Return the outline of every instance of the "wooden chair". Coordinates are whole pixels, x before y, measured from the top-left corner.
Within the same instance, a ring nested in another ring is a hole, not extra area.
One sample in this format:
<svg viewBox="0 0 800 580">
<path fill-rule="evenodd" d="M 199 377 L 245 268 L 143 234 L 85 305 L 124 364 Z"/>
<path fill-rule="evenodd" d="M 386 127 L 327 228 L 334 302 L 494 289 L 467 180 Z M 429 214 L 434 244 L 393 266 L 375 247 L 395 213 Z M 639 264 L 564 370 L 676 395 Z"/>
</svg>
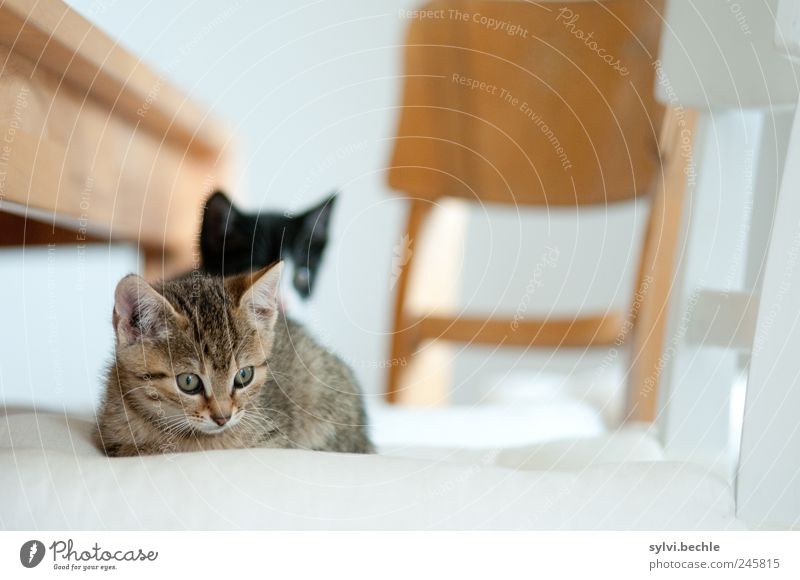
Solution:
<svg viewBox="0 0 800 580">
<path fill-rule="evenodd" d="M 410 204 L 405 233 L 413 246 L 435 202 L 450 197 L 485 203 L 541 207 L 606 205 L 651 195 L 651 214 L 638 278 L 648 286 L 630 312 L 609 311 L 590 316 L 529 320 L 421 315 L 408 309 L 411 271 L 423 249 L 418 247 L 401 257 L 397 281 L 391 353 L 391 361 L 409 361 L 423 341 L 440 340 L 474 344 L 557 348 L 613 345 L 626 336 L 637 316 L 648 325 L 634 334 L 630 417 L 638 419 L 653 419 L 664 318 L 672 274 L 674 242 L 679 225 L 686 159 L 677 154 L 681 141 L 691 135 L 692 115 L 687 111 L 665 111 L 653 97 L 661 21 L 660 6 L 624 1 L 531 4 L 527 3 L 482 1 L 432 1 L 422 7 L 409 26 L 405 56 L 405 85 L 399 127 L 388 176 L 390 186 L 406 195 Z M 405 364 L 390 367 L 386 397 L 391 402 L 399 401 Z"/>
</svg>

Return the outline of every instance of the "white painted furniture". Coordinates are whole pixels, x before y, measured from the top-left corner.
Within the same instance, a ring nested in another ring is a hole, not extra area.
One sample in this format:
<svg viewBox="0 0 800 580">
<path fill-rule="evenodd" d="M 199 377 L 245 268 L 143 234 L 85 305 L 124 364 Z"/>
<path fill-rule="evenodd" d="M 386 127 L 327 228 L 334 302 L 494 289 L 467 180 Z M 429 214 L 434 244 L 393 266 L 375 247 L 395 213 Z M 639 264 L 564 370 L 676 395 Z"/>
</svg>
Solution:
<svg viewBox="0 0 800 580">
<path fill-rule="evenodd" d="M 791 128 L 771 235 L 760 291 L 761 295 L 756 333 L 751 356 L 737 483 L 737 511 L 750 522 L 761 527 L 800 527 L 800 422 L 797 417 L 800 406 L 800 277 L 798 259 L 800 252 L 800 116 L 795 113 Z M 775 44 L 785 48 L 795 58 L 800 58 L 800 3 L 781 1 Z M 799 98 L 795 106 L 795 112 L 800 106 Z"/>
<path fill-rule="evenodd" d="M 800 8 L 797 1 L 756 0 L 733 3 L 716 0 L 705 2 L 670 2 L 666 15 L 668 30 L 662 39 L 660 99 L 701 111 L 691 155 L 696 171 L 689 175 L 689 193 L 684 211 L 683 257 L 676 279 L 665 350 L 658 429 L 667 457 L 678 457 L 716 466 L 721 471 L 736 470 L 738 514 L 753 527 L 796 527 L 800 521 L 800 432 L 797 427 L 800 334 L 796 328 L 800 297 L 793 284 L 800 236 L 800 198 L 800 131 L 796 114 L 800 67 L 790 56 L 798 54 Z M 741 395 L 733 387 L 749 368 L 743 420 L 735 400 Z M 737 450 L 741 432 L 741 455 L 730 454 Z"/>
<path fill-rule="evenodd" d="M 657 89 L 660 100 L 676 106 L 700 111 L 693 145 L 688 143 L 687 154 L 691 154 L 693 171 L 689 172 L 680 259 L 673 292 L 663 358 L 658 425 L 667 456 L 694 460 L 729 473 L 733 466 L 731 451 L 737 446 L 739 419 L 732 410 L 732 389 L 744 371 L 753 336 L 760 281 L 788 132 L 798 91 L 798 67 L 786 58 L 774 41 L 777 0 L 745 0 L 737 3 L 712 0 L 701 2 L 669 1 L 659 63 L 662 73 Z"/>
</svg>

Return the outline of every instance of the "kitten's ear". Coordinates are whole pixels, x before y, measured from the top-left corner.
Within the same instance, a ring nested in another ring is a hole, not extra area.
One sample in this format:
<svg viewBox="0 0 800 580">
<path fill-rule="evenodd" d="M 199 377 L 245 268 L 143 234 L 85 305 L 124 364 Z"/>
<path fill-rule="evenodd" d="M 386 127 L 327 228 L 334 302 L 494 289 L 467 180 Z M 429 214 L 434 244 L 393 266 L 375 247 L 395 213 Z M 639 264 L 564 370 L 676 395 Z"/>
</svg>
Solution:
<svg viewBox="0 0 800 580">
<path fill-rule="evenodd" d="M 220 191 L 216 191 L 206 201 L 203 218 L 203 224 L 209 223 L 215 225 L 224 224 L 229 221 L 236 218 L 240 214 L 238 210 L 224 193 Z"/>
<path fill-rule="evenodd" d="M 116 287 L 114 310 L 112 320 L 116 333 L 118 343 L 125 345 L 166 336 L 168 327 L 168 320 L 177 317 L 177 313 L 167 300 L 138 275 L 130 274 L 121 280 Z"/>
<path fill-rule="evenodd" d="M 308 233 L 307 240 L 327 241 L 329 228 L 331 223 L 333 210 L 337 197 L 337 193 L 335 192 L 321 203 L 305 212 L 300 217 L 302 220 L 302 227 Z"/>
<path fill-rule="evenodd" d="M 239 303 L 240 308 L 259 329 L 272 330 L 277 319 L 279 308 L 279 299 L 280 280 L 284 262 L 279 262 L 275 264 L 262 269 L 250 275 L 244 275 L 251 279 L 251 285 L 243 294 Z"/>
<path fill-rule="evenodd" d="M 240 220 L 241 213 L 224 193 L 217 191 L 206 201 L 200 233 L 200 247 L 204 265 L 208 270 L 214 273 L 220 273 L 223 259 L 223 248 L 228 248 L 228 251 L 236 250 L 240 244 L 246 241 L 239 232 L 238 224 Z"/>
</svg>

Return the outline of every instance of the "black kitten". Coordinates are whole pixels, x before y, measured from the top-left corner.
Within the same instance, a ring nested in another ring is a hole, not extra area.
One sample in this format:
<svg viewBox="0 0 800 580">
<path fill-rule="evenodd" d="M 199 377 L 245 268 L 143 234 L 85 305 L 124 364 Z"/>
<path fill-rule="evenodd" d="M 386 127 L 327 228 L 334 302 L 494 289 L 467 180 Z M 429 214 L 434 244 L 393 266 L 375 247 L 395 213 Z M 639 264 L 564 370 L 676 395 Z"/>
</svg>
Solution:
<svg viewBox="0 0 800 580">
<path fill-rule="evenodd" d="M 310 296 L 327 241 L 331 214 L 336 198 L 335 193 L 318 205 L 296 216 L 268 212 L 244 213 L 234 206 L 224 193 L 216 192 L 206 202 L 201 229 L 200 242 L 203 269 L 211 274 L 228 276 L 258 269 L 282 259 L 287 259 L 294 264 L 293 284 L 304 300 Z"/>
</svg>

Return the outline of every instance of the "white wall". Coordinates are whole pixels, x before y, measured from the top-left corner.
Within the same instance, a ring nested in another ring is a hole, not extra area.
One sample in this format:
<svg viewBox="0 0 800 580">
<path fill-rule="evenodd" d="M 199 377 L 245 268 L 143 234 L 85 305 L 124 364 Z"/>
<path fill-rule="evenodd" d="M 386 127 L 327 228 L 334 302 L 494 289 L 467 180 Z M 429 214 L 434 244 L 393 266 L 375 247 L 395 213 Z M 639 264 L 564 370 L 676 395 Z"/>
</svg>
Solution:
<svg viewBox="0 0 800 580">
<path fill-rule="evenodd" d="M 102 376 L 112 354 L 113 332 L 111 321 L 114 289 L 117 281 L 127 273 L 138 270 L 139 262 L 135 247 L 117 244 L 109 246 L 37 246 L 20 250 L 0 249 L 0 302 L 3 310 L 0 328 L 0 403 L 10 406 L 20 405 L 56 409 L 64 408 L 86 412 L 95 407 L 102 389 Z"/>
<path fill-rule="evenodd" d="M 351 362 L 368 391 L 377 393 L 383 386 L 382 360 L 387 356 L 390 302 L 389 279 L 392 248 L 399 241 L 405 206 L 385 187 L 385 175 L 400 93 L 401 45 L 406 24 L 399 11 L 417 4 L 412 0 L 353 1 L 348 0 L 244 2 L 120 2 L 96 0 L 68 0 L 71 5 L 177 83 L 193 97 L 205 103 L 243 138 L 250 207 L 301 209 L 337 186 L 344 192 L 336 212 L 334 237 L 315 297 L 303 316 L 320 336 Z M 464 281 L 465 303 L 470 310 L 495 308 L 513 313 L 524 298 L 532 268 L 545 245 L 558 245 L 562 256 L 529 307 L 531 313 L 625 302 L 630 294 L 632 268 L 636 262 L 629 252 L 638 243 L 633 233 L 633 206 L 584 215 L 578 223 L 570 212 L 519 216 L 510 210 L 473 211 Z M 493 375 L 518 365 L 537 368 L 554 364 L 568 355 L 519 358 L 519 353 L 499 356 L 469 350 L 456 358 L 460 397 L 473 398 Z"/>
</svg>

